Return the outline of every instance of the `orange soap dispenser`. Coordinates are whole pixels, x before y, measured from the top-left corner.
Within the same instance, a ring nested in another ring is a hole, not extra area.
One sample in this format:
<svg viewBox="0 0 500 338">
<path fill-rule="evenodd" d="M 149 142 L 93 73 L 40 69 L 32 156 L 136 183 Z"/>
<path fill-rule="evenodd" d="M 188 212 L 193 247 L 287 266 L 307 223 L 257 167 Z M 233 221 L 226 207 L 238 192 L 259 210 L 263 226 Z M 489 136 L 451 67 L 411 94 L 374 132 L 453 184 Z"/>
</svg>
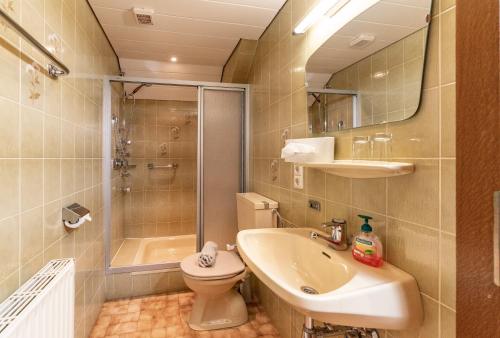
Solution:
<svg viewBox="0 0 500 338">
<path fill-rule="evenodd" d="M 364 264 L 369 265 L 375 267 L 380 267 L 383 263 L 383 249 L 382 244 L 380 240 L 373 232 L 372 228 L 369 223 L 369 220 L 373 217 L 362 215 L 357 216 L 365 220 L 361 227 L 361 231 L 354 239 L 352 247 L 352 252 L 353 258 Z"/>
</svg>

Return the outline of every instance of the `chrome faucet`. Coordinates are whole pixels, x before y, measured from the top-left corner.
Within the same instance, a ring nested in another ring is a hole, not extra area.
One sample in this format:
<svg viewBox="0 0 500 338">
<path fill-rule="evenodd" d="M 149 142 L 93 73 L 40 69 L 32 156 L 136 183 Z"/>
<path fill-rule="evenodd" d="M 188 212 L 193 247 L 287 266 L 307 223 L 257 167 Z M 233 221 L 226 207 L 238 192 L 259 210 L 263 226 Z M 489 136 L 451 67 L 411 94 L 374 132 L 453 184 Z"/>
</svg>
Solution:
<svg viewBox="0 0 500 338">
<path fill-rule="evenodd" d="M 316 231 L 312 231 L 310 235 L 310 239 L 315 239 L 320 238 L 328 242 L 329 246 L 336 250 L 341 251 L 348 249 L 347 236 L 346 220 L 342 219 L 333 218 L 331 222 L 327 222 L 320 225 L 325 229 L 326 233 L 328 229 L 331 228 L 330 236 L 325 236 Z"/>
</svg>

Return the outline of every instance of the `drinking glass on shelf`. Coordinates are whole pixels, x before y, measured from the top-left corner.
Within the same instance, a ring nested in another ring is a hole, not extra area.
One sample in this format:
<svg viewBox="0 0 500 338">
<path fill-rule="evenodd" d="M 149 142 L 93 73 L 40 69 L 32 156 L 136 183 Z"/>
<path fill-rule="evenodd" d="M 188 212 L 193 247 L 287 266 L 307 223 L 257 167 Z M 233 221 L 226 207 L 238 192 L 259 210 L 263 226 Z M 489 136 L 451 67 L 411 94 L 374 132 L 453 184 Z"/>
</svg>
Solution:
<svg viewBox="0 0 500 338">
<path fill-rule="evenodd" d="M 371 150 L 372 158 L 378 160 L 386 160 L 392 156 L 392 134 L 388 133 L 375 133 L 371 138 Z"/>
<path fill-rule="evenodd" d="M 352 149 L 353 159 L 368 159 L 370 156 L 370 138 L 367 136 L 354 136 L 352 140 Z"/>
</svg>

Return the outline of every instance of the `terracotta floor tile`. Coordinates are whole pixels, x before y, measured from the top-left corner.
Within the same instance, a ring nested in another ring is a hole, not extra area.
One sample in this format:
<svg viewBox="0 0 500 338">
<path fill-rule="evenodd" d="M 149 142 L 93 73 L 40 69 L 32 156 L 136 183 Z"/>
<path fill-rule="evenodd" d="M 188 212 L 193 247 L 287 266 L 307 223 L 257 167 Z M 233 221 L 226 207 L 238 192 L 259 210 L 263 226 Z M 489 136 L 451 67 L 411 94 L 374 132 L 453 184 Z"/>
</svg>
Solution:
<svg viewBox="0 0 500 338">
<path fill-rule="evenodd" d="M 119 335 L 127 333 L 131 333 L 137 331 L 137 322 L 128 322 L 126 323 L 121 323 L 114 325 L 110 325 L 107 330 L 107 335 Z"/>
<path fill-rule="evenodd" d="M 167 329 L 165 328 L 158 328 L 160 329 L 156 329 L 152 330 L 151 335 L 152 338 L 167 338 Z"/>
<path fill-rule="evenodd" d="M 115 315 L 111 315 L 110 325 L 114 325 L 119 323 L 123 323 L 135 321 L 135 322 L 139 320 L 139 318 L 140 312 L 134 312 L 132 313 L 127 313 Z"/>
<path fill-rule="evenodd" d="M 107 325 L 103 326 L 95 326 L 92 331 L 90 335 L 90 338 L 102 338 L 106 336 L 107 326 Z"/>
<path fill-rule="evenodd" d="M 269 318 L 259 303 L 249 303 L 247 307 L 250 321 L 238 327 L 223 330 L 197 331 L 190 329 L 187 322 L 189 318 L 194 300 L 194 294 L 189 292 L 169 295 L 162 294 L 129 299 L 131 298 L 107 302 L 103 305 L 90 338 L 279 338 L 278 332 L 272 325 Z"/>
</svg>

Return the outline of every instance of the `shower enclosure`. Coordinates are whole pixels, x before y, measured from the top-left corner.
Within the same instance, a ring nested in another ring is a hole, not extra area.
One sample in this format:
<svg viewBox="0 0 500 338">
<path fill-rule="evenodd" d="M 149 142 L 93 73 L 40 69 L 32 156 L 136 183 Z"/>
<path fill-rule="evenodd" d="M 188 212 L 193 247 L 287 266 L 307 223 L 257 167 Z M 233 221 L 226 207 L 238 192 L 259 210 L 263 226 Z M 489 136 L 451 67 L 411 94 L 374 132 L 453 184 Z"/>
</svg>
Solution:
<svg viewBox="0 0 500 338">
<path fill-rule="evenodd" d="M 248 122 L 245 113 L 248 109 L 248 87 L 244 85 L 113 77 L 104 80 L 103 153 L 103 188 L 106 246 L 106 270 L 110 273 L 158 270 L 177 268 L 183 258 L 198 251 L 206 240 L 216 241 L 221 247 L 234 242 L 237 230 L 235 193 L 244 191 L 248 177 L 248 147 L 247 136 Z"/>
</svg>

